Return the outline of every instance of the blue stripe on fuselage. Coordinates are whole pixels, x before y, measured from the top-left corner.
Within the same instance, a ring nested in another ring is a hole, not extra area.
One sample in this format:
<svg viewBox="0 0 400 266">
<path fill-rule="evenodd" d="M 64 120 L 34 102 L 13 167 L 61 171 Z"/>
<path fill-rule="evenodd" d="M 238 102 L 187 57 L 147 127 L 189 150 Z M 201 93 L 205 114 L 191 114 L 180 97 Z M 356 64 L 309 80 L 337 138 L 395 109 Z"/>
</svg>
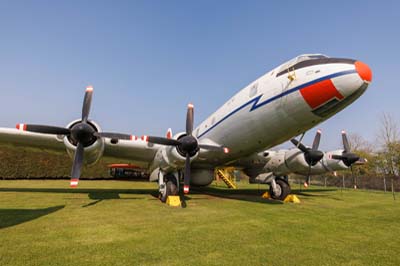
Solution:
<svg viewBox="0 0 400 266">
<path fill-rule="evenodd" d="M 322 77 L 309 82 L 303 84 L 286 91 L 270 98 L 260 103 L 259 102 L 263 95 L 262 94 L 252 99 L 234 110 L 217 122 L 211 127 L 199 135 L 198 138 L 202 137 L 214 128 L 233 115 L 247 106 L 253 103 L 252 107 L 250 108 L 249 113 L 265 105 L 285 96 L 304 88 L 319 82 L 341 76 L 349 74 L 357 73 L 356 70 L 346 70 Z"/>
</svg>

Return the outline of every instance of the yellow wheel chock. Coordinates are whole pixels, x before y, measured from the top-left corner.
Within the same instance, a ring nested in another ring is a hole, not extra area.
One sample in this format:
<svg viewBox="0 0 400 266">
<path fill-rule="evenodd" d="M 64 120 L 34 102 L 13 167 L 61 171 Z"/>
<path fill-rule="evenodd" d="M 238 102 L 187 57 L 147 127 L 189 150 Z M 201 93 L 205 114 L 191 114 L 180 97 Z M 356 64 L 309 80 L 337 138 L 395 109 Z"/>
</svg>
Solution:
<svg viewBox="0 0 400 266">
<path fill-rule="evenodd" d="M 180 207 L 181 205 L 181 201 L 179 196 L 168 196 L 166 203 L 167 205 L 175 207 Z"/>
<path fill-rule="evenodd" d="M 286 198 L 285 198 L 283 202 L 288 203 L 286 202 L 299 203 L 301 202 L 297 196 L 293 194 L 288 195 Z M 272 199 L 272 198 L 268 191 L 266 192 L 262 195 L 262 198 L 267 199 Z"/>
</svg>

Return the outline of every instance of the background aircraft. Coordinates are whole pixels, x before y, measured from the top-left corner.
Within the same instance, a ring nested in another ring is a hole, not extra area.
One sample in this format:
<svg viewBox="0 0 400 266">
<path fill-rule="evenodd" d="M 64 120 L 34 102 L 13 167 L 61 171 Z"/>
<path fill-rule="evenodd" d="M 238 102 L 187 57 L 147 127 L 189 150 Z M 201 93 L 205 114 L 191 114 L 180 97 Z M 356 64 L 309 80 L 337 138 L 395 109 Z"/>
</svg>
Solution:
<svg viewBox="0 0 400 266">
<path fill-rule="evenodd" d="M 257 79 L 241 90 L 198 126 L 194 129 L 194 106 L 189 103 L 186 115 L 186 130 L 171 137 L 171 133 L 166 137 L 144 136 L 140 138 L 127 134 L 103 132 L 98 124 L 89 118 L 93 92 L 93 87 L 87 87 L 84 99 L 81 118 L 71 122 L 65 127 L 29 124 L 18 124 L 16 129 L 0 128 L 0 142 L 60 151 L 66 150 L 73 160 L 71 175 L 71 187 L 77 186 L 83 164 L 94 164 L 103 156 L 111 157 L 115 159 L 128 159 L 134 164 L 146 169 L 150 175 L 150 181 L 158 181 L 161 198 L 164 202 L 168 195 L 177 195 L 180 189 L 180 180 L 184 179 L 183 191 L 188 194 L 190 185 L 205 186 L 212 182 L 215 166 L 234 165 L 242 158 L 246 158 L 284 142 L 324 121 L 349 105 L 364 93 L 372 79 L 372 72 L 367 65 L 357 60 L 340 58 L 332 58 L 319 54 L 306 54 L 297 57 L 279 66 Z M 271 192 L 274 198 L 284 199 L 290 190 L 290 186 L 281 175 L 273 175 L 268 182 L 271 186 Z M 298 158 L 304 156 L 312 166 L 319 161 L 321 154 L 314 149 L 308 149 L 299 144 Z M 333 154 L 336 161 L 341 154 Z"/>
</svg>

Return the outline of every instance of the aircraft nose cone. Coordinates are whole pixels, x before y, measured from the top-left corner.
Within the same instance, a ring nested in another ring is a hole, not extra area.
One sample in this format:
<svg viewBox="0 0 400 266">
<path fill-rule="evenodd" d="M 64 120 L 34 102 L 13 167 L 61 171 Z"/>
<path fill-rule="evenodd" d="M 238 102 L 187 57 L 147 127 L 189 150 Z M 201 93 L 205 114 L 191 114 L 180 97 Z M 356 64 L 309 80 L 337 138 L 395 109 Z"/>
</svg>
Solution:
<svg viewBox="0 0 400 266">
<path fill-rule="evenodd" d="M 369 66 L 366 64 L 360 61 L 356 61 L 355 64 L 356 71 L 357 71 L 362 80 L 369 82 L 373 81 L 372 80 L 372 72 Z"/>
</svg>

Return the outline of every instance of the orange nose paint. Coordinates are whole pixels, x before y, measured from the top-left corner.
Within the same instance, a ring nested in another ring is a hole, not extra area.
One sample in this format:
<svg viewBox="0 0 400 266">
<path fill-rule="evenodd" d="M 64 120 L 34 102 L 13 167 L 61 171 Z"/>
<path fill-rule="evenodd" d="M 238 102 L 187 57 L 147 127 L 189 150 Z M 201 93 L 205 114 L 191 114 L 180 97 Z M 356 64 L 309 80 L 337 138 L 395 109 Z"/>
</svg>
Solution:
<svg viewBox="0 0 400 266">
<path fill-rule="evenodd" d="M 355 66 L 356 70 L 361 78 L 365 81 L 371 82 L 372 80 L 372 72 L 368 65 L 360 61 L 356 61 L 355 64 Z"/>
<path fill-rule="evenodd" d="M 344 96 L 340 94 L 340 93 L 335 87 L 331 80 L 325 80 L 312 85 L 311 85 L 300 90 L 300 92 L 305 100 L 312 109 L 314 109 L 320 106 L 334 98 L 336 98 L 340 100 L 344 98 Z"/>
</svg>

